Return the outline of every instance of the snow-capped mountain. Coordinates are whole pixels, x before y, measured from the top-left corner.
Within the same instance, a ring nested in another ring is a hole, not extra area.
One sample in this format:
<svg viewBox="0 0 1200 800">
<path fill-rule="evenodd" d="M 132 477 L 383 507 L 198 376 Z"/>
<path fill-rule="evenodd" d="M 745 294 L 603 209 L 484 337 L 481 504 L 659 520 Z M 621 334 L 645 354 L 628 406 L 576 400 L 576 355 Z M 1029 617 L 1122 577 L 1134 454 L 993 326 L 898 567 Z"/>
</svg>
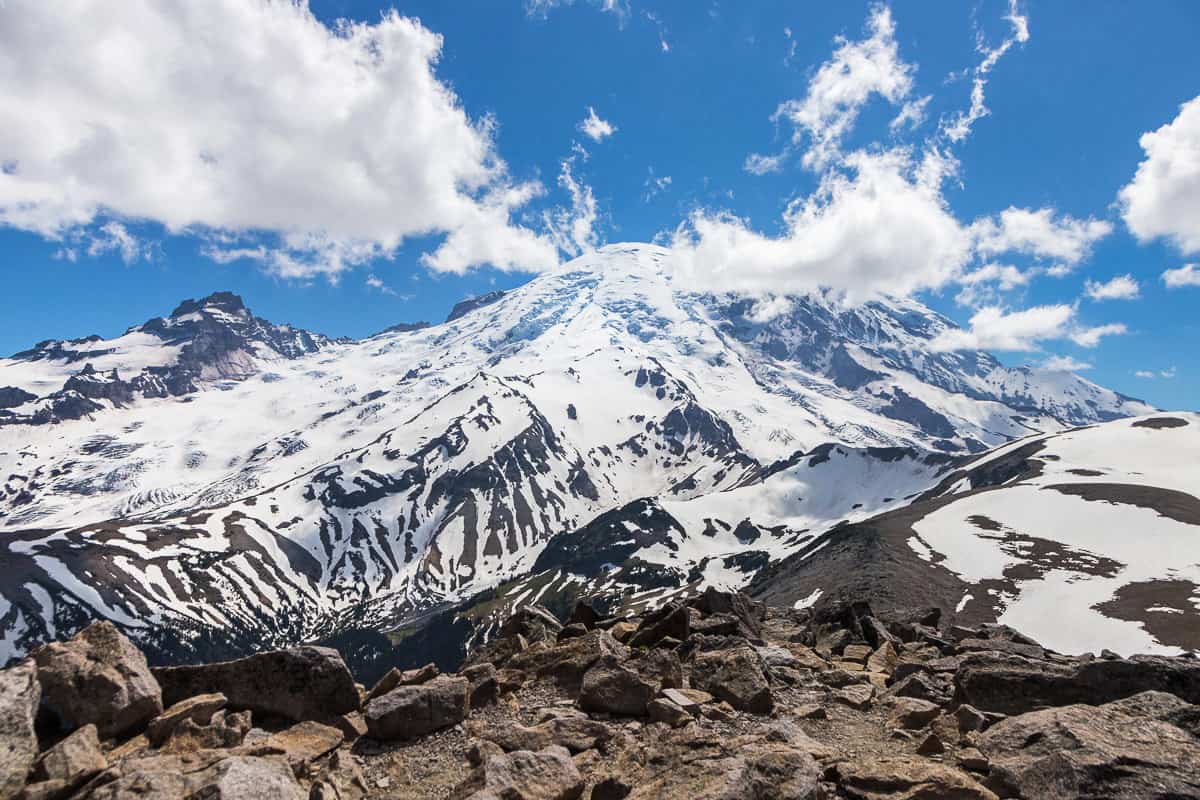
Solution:
<svg viewBox="0 0 1200 800">
<path fill-rule="evenodd" d="M 359 628 L 396 629 L 448 603 L 540 573 L 614 588 L 746 583 L 762 566 L 815 546 L 830 528 L 905 504 L 935 484 L 965 456 L 1019 437 L 1153 411 L 1149 406 L 1068 374 L 1004 367 L 987 353 L 934 353 L 928 343 L 954 324 L 913 300 L 888 300 L 850 308 L 821 295 L 785 298 L 786 310 L 767 319 L 745 298 L 694 293 L 672 283 L 669 250 L 647 245 L 614 245 L 582 257 L 515 290 L 464 301 L 439 325 L 400 325 L 360 342 L 336 341 L 258 320 L 228 293 L 193 302 L 114 339 L 46 343 L 0 363 L 0 385 L 32 396 L 7 408 L 9 424 L 0 427 L 0 659 L 96 613 L 114 619 L 163 658 L 238 649 L 240 642 L 315 640 Z M 45 412 L 73 391 L 89 403 L 81 413 Z M 166 391 L 138 388 L 160 380 Z"/>
<path fill-rule="evenodd" d="M 856 597 L 869 593 L 880 607 L 925 603 L 952 608 L 963 624 L 996 620 L 1020 628 L 1059 652 L 1080 653 L 1106 648 L 1123 653 L 1200 651 L 1200 414 L 1172 412 L 1024 438 L 957 465 L 911 503 L 835 529 L 815 546 L 803 549 L 756 575 L 754 590 L 771 603 L 803 607 L 835 596 Z"/>
<path fill-rule="evenodd" d="M 316 352 L 330 343 L 326 337 L 254 317 L 235 294 L 220 291 L 200 301 L 186 300 L 169 316 L 152 319 L 111 340 L 93 336 L 71 340 L 48 340 L 0 362 L 0 424 L 43 424 L 79 419 L 110 408 L 126 406 L 136 400 L 184 395 L 222 380 L 240 380 L 259 372 L 265 364 L 284 359 L 294 359 Z"/>
</svg>

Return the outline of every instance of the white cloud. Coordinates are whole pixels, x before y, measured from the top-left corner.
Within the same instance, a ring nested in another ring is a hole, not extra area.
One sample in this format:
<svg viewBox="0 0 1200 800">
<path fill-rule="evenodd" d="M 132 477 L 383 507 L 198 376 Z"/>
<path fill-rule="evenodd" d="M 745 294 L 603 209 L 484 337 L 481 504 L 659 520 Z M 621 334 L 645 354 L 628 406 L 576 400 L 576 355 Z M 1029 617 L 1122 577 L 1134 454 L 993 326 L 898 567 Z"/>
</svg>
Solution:
<svg viewBox="0 0 1200 800">
<path fill-rule="evenodd" d="M 1129 300 L 1138 298 L 1140 294 L 1140 288 L 1138 282 L 1129 273 L 1102 283 L 1090 280 L 1086 281 L 1085 288 L 1086 295 L 1095 301 L 1114 300 Z"/>
<path fill-rule="evenodd" d="M 1009 0 L 1009 12 L 1005 19 L 1010 25 L 1012 30 L 1010 35 L 994 48 L 984 46 L 981 35 L 977 43 L 977 49 L 984 57 L 979 65 L 975 67 L 969 108 L 966 112 L 961 112 L 942 124 L 942 133 L 952 142 L 959 142 L 966 138 L 976 121 L 991 113 L 985 104 L 985 89 L 989 74 L 999 60 L 1013 45 L 1026 42 L 1029 38 L 1028 19 L 1019 13 L 1016 0 Z"/>
<path fill-rule="evenodd" d="M 1076 318 L 1076 309 L 1073 305 L 1057 304 L 1036 307 L 1012 312 L 998 306 L 989 306 L 977 310 L 970 320 L 968 329 L 948 329 L 932 341 L 932 348 L 939 351 L 970 350 L 1031 351 L 1039 349 L 1041 342 L 1067 339 L 1087 348 L 1095 347 L 1104 336 L 1126 333 L 1126 326 L 1117 323 L 1088 328 L 1079 325 Z"/>
<path fill-rule="evenodd" d="M 905 103 L 900 111 L 889 123 L 889 129 L 894 133 L 906 129 L 914 129 L 920 126 L 926 118 L 926 109 L 932 98 L 931 94 Z"/>
<path fill-rule="evenodd" d="M 1158 376 L 1155 372 L 1146 370 L 1138 370 L 1134 373 L 1136 377 L 1147 379 L 1154 379 Z"/>
<path fill-rule="evenodd" d="M 992 306 L 979 309 L 971 318 L 969 329 L 953 329 L 945 331 L 931 342 L 933 349 L 944 351 L 971 349 L 982 349 L 1008 351 L 1035 351 L 1041 341 L 1064 338 L 1074 317 L 1074 308 L 1068 305 L 1035 306 L 1021 311 L 1008 312 L 999 307 Z"/>
<path fill-rule="evenodd" d="M 742 169 L 749 173 L 760 176 L 766 174 L 779 172 L 788 155 L 787 151 L 779 154 L 769 155 L 754 153 L 747 156 Z"/>
<path fill-rule="evenodd" d="M 426 263 L 455 271 L 490 262 L 503 269 L 540 270 L 555 266 L 558 256 L 548 238 L 513 222 L 512 213 L 541 192 L 536 184 L 515 183 L 495 149 L 491 120 L 471 120 L 452 91 L 434 74 L 443 40 L 416 21 L 389 11 L 373 24 L 346 22 L 332 29 L 318 21 L 303 2 L 114 3 L 80 0 L 68 12 L 39 0 L 8 0 L 0 7 L 0 151 L 8 161 L 0 176 L 0 223 L 57 239 L 115 220 L 159 222 L 170 233 L 201 233 L 219 242 L 207 250 L 229 257 L 241 250 L 282 275 L 334 274 L 364 260 L 389 255 L 408 237 L 447 234 L 447 242 Z"/>
<path fill-rule="evenodd" d="M 836 41 L 837 47 L 830 60 L 824 63 L 810 80 L 806 96 L 801 100 L 791 100 L 780 105 L 772 118 L 788 120 L 794 127 L 793 143 L 799 147 L 807 138 L 808 148 L 804 156 L 804 166 L 819 168 L 833 161 L 839 153 L 842 138 L 851 131 L 863 107 L 875 94 L 894 104 L 900 103 L 912 90 L 914 68 L 900 58 L 894 35 L 895 26 L 888 6 L 880 5 L 873 8 L 867 24 L 868 37 L 852 42 L 840 37 Z"/>
<path fill-rule="evenodd" d="M 1092 369 L 1094 365 L 1068 356 L 1051 356 L 1041 363 L 1040 368 L 1051 371 L 1074 372 L 1086 371 Z"/>
<path fill-rule="evenodd" d="M 125 264 L 131 264 L 139 260 L 150 258 L 150 246 L 129 232 L 124 225 L 116 221 L 109 221 L 100 226 L 97 230 L 88 234 L 90 240 L 87 247 L 87 254 L 94 257 L 107 252 L 117 252 Z"/>
<path fill-rule="evenodd" d="M 1146 241 L 1162 237 L 1172 242 L 1181 252 L 1188 254 L 1200 252 L 1200 96 L 1183 104 L 1175 119 L 1154 131 L 1144 133 L 1138 141 L 1147 156 L 1139 165 L 1132 181 L 1120 190 L 1118 200 L 1125 223 L 1139 240 Z"/>
<path fill-rule="evenodd" d="M 1167 288 L 1177 288 L 1195 286 L 1200 286 L 1200 265 L 1194 264 L 1187 264 L 1181 267 L 1164 271 L 1161 276 Z"/>
<path fill-rule="evenodd" d="M 793 301 L 787 297 L 777 296 L 757 300 L 745 316 L 751 321 L 760 324 L 764 324 L 778 317 L 791 312 L 794 307 Z"/>
<path fill-rule="evenodd" d="M 573 171 L 574 158 L 567 158 L 560 165 L 559 185 L 567 191 L 572 201 L 570 208 L 559 208 L 544 214 L 545 225 L 557 247 L 573 257 L 596 248 L 599 239 L 595 227 L 598 217 L 597 205 L 591 187 L 576 178 Z"/>
<path fill-rule="evenodd" d="M 643 201 L 648 202 L 658 195 L 670 188 L 673 181 L 672 177 L 668 175 L 664 176 L 656 176 L 652 168 L 650 168 L 648 176 L 644 183 L 645 191 L 643 195 Z"/>
<path fill-rule="evenodd" d="M 994 305 L 1000 292 L 1006 292 L 1028 284 L 1032 277 L 1032 271 L 1023 271 L 1012 265 L 993 263 L 986 264 L 959 277 L 957 282 L 964 287 L 955 298 L 958 305 L 973 306 L 988 304 Z"/>
<path fill-rule="evenodd" d="M 1127 326 L 1121 323 L 1112 323 L 1089 328 L 1079 328 L 1070 333 L 1069 338 L 1078 345 L 1087 348 L 1092 348 L 1098 345 L 1103 337 L 1114 335 L 1122 335 L 1128 332 Z"/>
<path fill-rule="evenodd" d="M 1175 377 L 1177 373 L 1176 367 L 1173 366 L 1169 368 L 1161 371 L 1160 374 L 1163 378 L 1170 379 Z"/>
<path fill-rule="evenodd" d="M 587 115 L 577 126 L 578 130 L 595 142 L 599 142 L 612 135 L 618 130 L 616 126 L 598 116 L 594 108 L 589 106 Z"/>
<path fill-rule="evenodd" d="M 623 25 L 630 18 L 631 10 L 628 0 L 589 0 L 590 4 L 617 18 L 619 24 Z M 526 13 L 530 16 L 545 18 L 552 11 L 558 8 L 573 5 L 576 0 L 525 0 Z"/>
<path fill-rule="evenodd" d="M 369 274 L 364 283 L 370 288 L 380 292 L 382 294 L 393 296 L 399 296 L 397 292 L 374 274 Z M 404 299 L 410 299 L 406 295 Z"/>
<path fill-rule="evenodd" d="M 1055 260 L 1067 268 L 1072 268 L 1089 255 L 1094 243 L 1111 233 L 1112 225 L 1106 221 L 1090 218 L 1083 220 L 1064 214 L 1058 215 L 1050 208 L 1035 210 L 1010 207 L 994 218 L 983 218 L 972 225 L 978 252 L 986 257 L 1008 252 L 1020 253 L 1039 258 Z"/>
<path fill-rule="evenodd" d="M 907 151 L 896 150 L 879 153 L 856 152 L 845 158 L 847 173 L 832 171 L 825 173 L 815 194 L 792 203 L 784 214 L 785 233 L 775 238 L 752 231 L 745 221 L 728 214 L 697 212 L 675 232 L 673 261 L 677 272 L 692 286 L 747 293 L 777 292 L 788 293 L 831 287 L 852 300 L 863 300 L 885 293 L 902 295 L 941 286 L 955 278 L 970 256 L 970 237 L 945 206 L 939 190 L 943 166 L 931 165 L 928 159 L 914 163 Z"/>
</svg>

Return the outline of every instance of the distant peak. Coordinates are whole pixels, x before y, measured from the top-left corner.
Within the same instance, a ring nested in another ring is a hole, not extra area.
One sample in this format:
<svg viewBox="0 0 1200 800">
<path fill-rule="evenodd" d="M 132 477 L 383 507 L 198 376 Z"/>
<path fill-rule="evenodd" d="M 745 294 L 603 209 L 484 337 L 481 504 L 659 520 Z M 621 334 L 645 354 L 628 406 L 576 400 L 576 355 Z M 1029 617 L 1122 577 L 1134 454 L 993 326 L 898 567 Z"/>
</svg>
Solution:
<svg viewBox="0 0 1200 800">
<path fill-rule="evenodd" d="M 445 321 L 450 322 L 478 308 L 488 305 L 497 301 L 507 293 L 503 290 L 496 290 L 474 297 L 465 299 L 455 304 L 450 313 Z"/>
<path fill-rule="evenodd" d="M 189 299 L 182 302 L 172 313 L 173 318 L 200 311 L 206 308 L 219 310 L 235 314 L 247 313 L 247 309 L 241 297 L 233 292 L 219 291 L 198 300 Z"/>
</svg>

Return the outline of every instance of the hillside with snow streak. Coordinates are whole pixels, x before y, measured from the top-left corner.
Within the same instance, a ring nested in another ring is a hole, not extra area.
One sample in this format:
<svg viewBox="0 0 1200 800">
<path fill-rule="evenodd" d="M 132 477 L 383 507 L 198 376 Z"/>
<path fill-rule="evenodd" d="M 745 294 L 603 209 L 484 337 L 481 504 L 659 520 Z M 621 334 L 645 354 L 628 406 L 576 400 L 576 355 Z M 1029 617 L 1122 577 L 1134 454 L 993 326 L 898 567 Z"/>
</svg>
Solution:
<svg viewBox="0 0 1200 800">
<path fill-rule="evenodd" d="M 695 294 L 671 282 L 669 250 L 647 245 L 612 245 L 515 288 L 460 305 L 443 325 L 398 327 L 361 341 L 337 341 L 259 320 L 227 293 L 192 302 L 117 339 L 49 342 L 0 362 L 0 391 L 16 398 L 0 415 L 0 637 L 6 658 L 92 614 L 113 618 L 166 660 L 202 648 L 235 651 L 246 641 L 290 642 L 332 636 L 351 628 L 385 630 L 530 573 L 563 536 L 576 534 L 637 502 L 664 511 L 682 533 L 646 537 L 636 559 L 674 585 L 744 584 L 762 567 L 807 547 L 837 524 L 907 503 L 961 458 L 1023 436 L 1149 412 L 1148 406 L 1071 375 L 1003 366 L 986 352 L 935 353 L 929 343 L 954 324 L 913 300 L 886 300 L 851 308 L 820 294 L 787 298 L 785 311 L 766 321 L 744 297 Z M 636 540 L 642 532 L 635 518 L 621 524 Z"/>
</svg>

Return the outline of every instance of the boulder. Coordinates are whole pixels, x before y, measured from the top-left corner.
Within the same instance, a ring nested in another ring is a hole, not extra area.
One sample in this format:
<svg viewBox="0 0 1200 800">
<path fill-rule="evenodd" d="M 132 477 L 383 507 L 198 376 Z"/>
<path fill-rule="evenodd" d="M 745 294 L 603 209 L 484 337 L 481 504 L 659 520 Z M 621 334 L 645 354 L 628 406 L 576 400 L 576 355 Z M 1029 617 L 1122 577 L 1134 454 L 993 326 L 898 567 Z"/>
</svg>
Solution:
<svg viewBox="0 0 1200 800">
<path fill-rule="evenodd" d="M 761 622 L 765 608 L 742 593 L 719 590 L 709 586 L 705 591 L 691 600 L 688 605 L 697 610 L 705 617 L 720 614 L 730 614 L 737 618 L 741 627 L 739 634 L 749 639 L 756 640 L 761 638 Z"/>
<path fill-rule="evenodd" d="M 1171 693 L 1192 704 L 1200 703 L 1200 661 L 1158 656 L 1136 656 L 1130 659 L 1107 659 L 1064 664 L 992 652 L 979 652 L 965 655 L 954 678 L 959 698 L 981 710 L 1015 715 L 1039 708 L 1083 703 L 1098 704 L 1129 697 L 1146 691 L 1158 691 Z"/>
<path fill-rule="evenodd" d="M 223 757 L 213 763 L 198 762 L 179 756 L 157 756 L 143 759 L 132 759 L 122 764 L 119 777 L 94 789 L 88 800 L 124 800 L 135 797 L 141 800 L 178 800 L 182 798 L 201 800 L 303 800 L 307 796 L 298 783 L 286 761 L 281 758 L 244 756 Z"/>
<path fill-rule="evenodd" d="M 184 719 L 189 719 L 200 725 L 208 725 L 214 713 L 227 706 L 227 698 L 222 693 L 200 695 L 177 702 L 149 723 L 146 730 L 147 739 L 151 745 L 158 747 L 171 736 Z"/>
<path fill-rule="evenodd" d="M 30 776 L 32 782 L 53 782 L 62 787 L 61 791 L 64 795 L 107 768 L 108 762 L 101 748 L 96 726 L 90 723 L 79 728 L 40 755 Z"/>
<path fill-rule="evenodd" d="M 889 724 L 906 729 L 918 729 L 923 728 L 941 714 L 941 707 L 931 702 L 915 698 L 899 698 L 895 701 Z"/>
<path fill-rule="evenodd" d="M 833 698 L 838 702 L 858 710 L 863 710 L 869 707 L 874 697 L 875 689 L 871 684 L 853 684 L 834 691 Z"/>
<path fill-rule="evenodd" d="M 1111 708 L 1120 710 L 1134 716 L 1147 717 L 1169 723 L 1186 731 L 1200 739 L 1200 706 L 1189 703 L 1172 694 L 1156 691 L 1148 691 L 1106 704 Z"/>
<path fill-rule="evenodd" d="M 69 640 L 48 644 L 34 652 L 44 702 L 62 719 L 72 726 L 95 724 L 100 738 L 110 738 L 136 731 L 163 711 L 162 692 L 142 653 L 109 621 L 97 621 L 85 628 Z"/>
<path fill-rule="evenodd" d="M 293 721 L 322 720 L 359 709 L 360 700 L 353 678 L 338 651 L 325 647 L 304 646 L 283 650 L 269 651 L 232 661 L 201 665 L 156 668 L 153 673 L 163 688 L 163 698 L 169 705 L 199 694 L 220 693 L 225 695 L 230 706 L 260 713 L 277 715 Z"/>
<path fill-rule="evenodd" d="M 587 630 L 591 630 L 595 628 L 600 619 L 598 612 L 588 603 L 582 600 L 577 602 L 570 617 L 567 621 L 568 625 L 573 624 L 582 624 Z"/>
<path fill-rule="evenodd" d="M 680 641 L 686 640 L 691 632 L 691 617 L 688 607 L 681 603 L 671 603 L 651 613 L 643 620 L 638 629 L 628 641 L 629 647 L 650 647 L 667 637 Z"/>
<path fill-rule="evenodd" d="M 683 669 L 679 657 L 674 651 L 661 649 L 654 649 L 639 654 L 627 664 L 651 681 L 656 681 L 664 688 L 681 688 L 683 684 Z"/>
<path fill-rule="evenodd" d="M 595 662 L 583 677 L 579 697 L 579 706 L 585 710 L 632 716 L 646 715 L 647 705 L 659 691 L 660 683 L 644 677 L 635 670 L 621 664 L 615 657 L 607 656 Z"/>
<path fill-rule="evenodd" d="M 698 653 L 693 659 L 690 669 L 691 685 L 727 702 L 736 709 L 758 714 L 768 714 L 775 705 L 770 687 L 762 669 L 761 661 L 756 652 L 748 645 L 732 649 Z"/>
<path fill-rule="evenodd" d="M 934 673 L 917 672 L 894 684 L 890 690 L 891 694 L 896 697 L 907 697 L 925 700 L 940 705 L 944 705 L 950 701 L 953 693 L 953 687 L 949 679 Z"/>
<path fill-rule="evenodd" d="M 441 676 L 423 684 L 399 687 L 388 693 L 369 702 L 364 715 L 369 735 L 377 739 L 412 739 L 462 722 L 467 715 L 469 698 L 469 683 L 465 678 Z"/>
<path fill-rule="evenodd" d="M 566 749 L 561 747 L 550 747 L 539 751 L 517 751 L 489 758 L 454 788 L 450 795 L 451 800 L 575 800 L 583 795 L 585 781 Z"/>
<path fill-rule="evenodd" d="M 713 696 L 703 691 L 692 689 L 680 689 L 667 687 L 662 690 L 662 697 L 683 709 L 693 716 L 699 716 L 701 707 L 706 703 L 713 701 Z"/>
<path fill-rule="evenodd" d="M 887 675 L 893 674 L 899 659 L 898 653 L 891 642 L 885 641 L 882 645 L 873 651 L 866 661 L 866 669 L 871 672 Z"/>
<path fill-rule="evenodd" d="M 989 761 L 992 778 L 1009 792 L 1021 797 L 1073 798 L 1088 797 L 1137 798 L 1200 798 L 1200 741 L 1172 724 L 1137 714 L 1135 704 L 1110 703 L 1102 706 L 1074 705 L 1029 712 L 998 722 L 980 736 L 978 748 Z"/>
<path fill-rule="evenodd" d="M 967 774 L 956 769 L 929 761 L 903 758 L 873 758 L 867 757 L 845 761 L 836 765 L 838 784 L 846 796 L 858 800 L 882 800 L 887 797 L 902 800 L 998 800 L 996 795 Z M 1028 797 L 1049 798 L 1057 795 L 1032 795 Z"/>
<path fill-rule="evenodd" d="M 407 670 L 400 670 L 394 667 L 384 675 L 369 692 L 366 699 L 368 701 L 387 693 L 400 686 L 421 684 L 433 679 L 440 673 L 436 664 L 430 663 L 418 668 Z"/>
<path fill-rule="evenodd" d="M 605 723 L 582 716 L 578 717 L 565 716 L 551 718 L 531 727 L 513 723 L 503 725 L 473 721 L 467 723 L 468 732 L 479 739 L 497 745 L 503 753 L 522 750 L 541 750 L 551 746 L 562 746 L 574 755 L 596 747 L 612 738 L 613 730 Z"/>
<path fill-rule="evenodd" d="M 497 671 L 494 665 L 489 662 L 485 662 L 464 668 L 461 675 L 468 680 L 470 687 L 469 705 L 471 709 L 477 709 L 496 701 L 500 693 L 500 686 Z"/>
<path fill-rule="evenodd" d="M 664 723 L 671 727 L 681 727 L 692 721 L 693 717 L 687 710 L 665 698 L 660 697 L 652 700 L 647 707 L 647 713 L 652 721 Z"/>
<path fill-rule="evenodd" d="M 615 640 L 607 631 L 593 630 L 584 636 L 578 637 L 544 648 L 530 648 L 518 654 L 509 660 L 507 667 L 544 678 L 550 678 L 569 691 L 578 690 L 584 674 L 602 656 L 611 655 L 623 660 L 628 655 L 628 649 Z"/>
<path fill-rule="evenodd" d="M 7 800 L 17 797 L 25 783 L 27 775 L 38 753 L 38 743 L 34 725 L 41 694 L 36 667 L 32 661 L 26 660 L 0 672 L 0 800 Z"/>
<path fill-rule="evenodd" d="M 252 746 L 253 755 L 282 755 L 296 773 L 305 765 L 313 762 L 336 749 L 344 740 L 344 734 L 336 728 L 312 721 L 304 721 L 271 735 Z"/>
<path fill-rule="evenodd" d="M 242 744 L 251 728 L 250 712 L 227 713 L 223 709 L 212 714 L 208 724 L 201 725 L 189 718 L 182 719 L 174 728 L 169 737 L 160 747 L 160 752 L 180 754 L 212 749 L 237 747 Z"/>
</svg>

